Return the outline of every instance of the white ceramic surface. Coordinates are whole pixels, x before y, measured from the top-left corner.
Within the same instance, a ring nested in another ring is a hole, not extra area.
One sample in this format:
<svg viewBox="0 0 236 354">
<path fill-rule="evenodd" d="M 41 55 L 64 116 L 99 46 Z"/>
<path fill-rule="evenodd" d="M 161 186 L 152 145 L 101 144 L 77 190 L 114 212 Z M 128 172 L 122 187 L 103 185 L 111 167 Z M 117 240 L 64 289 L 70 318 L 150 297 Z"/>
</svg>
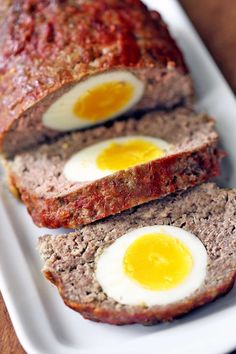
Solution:
<svg viewBox="0 0 236 354">
<path fill-rule="evenodd" d="M 44 279 L 40 271 L 42 265 L 36 250 L 37 236 L 49 231 L 45 229 L 40 229 L 34 226 L 24 207 L 8 193 L 2 178 L 0 193 L 1 197 L 0 206 L 0 287 L 18 337 L 26 351 L 30 354 L 75 354 L 101 354 L 157 352 L 163 354 L 217 354 L 224 353 L 236 347 L 236 287 L 225 297 L 186 316 L 169 324 L 164 324 L 151 327 L 145 327 L 137 325 L 118 327 L 86 321 L 76 313 L 64 306 L 55 288 Z M 204 110 L 216 117 L 223 144 L 229 153 L 228 158 L 224 161 L 223 175 L 219 180 L 220 184 L 225 186 L 236 187 L 236 103 L 235 98 L 189 21 L 177 2 L 173 0 L 145 1 L 152 7 L 160 10 L 184 52 L 195 82 L 198 95 L 197 109 Z"/>
</svg>

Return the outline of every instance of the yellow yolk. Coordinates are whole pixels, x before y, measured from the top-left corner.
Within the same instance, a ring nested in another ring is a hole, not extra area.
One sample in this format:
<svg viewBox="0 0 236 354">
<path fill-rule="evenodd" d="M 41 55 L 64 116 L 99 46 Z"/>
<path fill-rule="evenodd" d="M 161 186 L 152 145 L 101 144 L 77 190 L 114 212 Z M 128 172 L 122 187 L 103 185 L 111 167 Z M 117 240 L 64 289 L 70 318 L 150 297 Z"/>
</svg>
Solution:
<svg viewBox="0 0 236 354">
<path fill-rule="evenodd" d="M 133 96 L 134 92 L 134 86 L 127 82 L 117 81 L 112 81 L 97 85 L 81 95 L 74 106 L 74 114 L 81 119 L 87 120 L 93 122 L 98 122 L 105 119 L 110 117 L 120 111 L 123 107 L 127 105 Z"/>
<path fill-rule="evenodd" d="M 174 288 L 181 284 L 190 273 L 193 266 L 193 262 L 192 255 L 183 243 L 176 239 L 166 234 L 159 233 L 157 234 L 147 234 L 140 237 L 131 244 L 126 251 L 123 261 L 123 268 L 126 275 L 137 282 L 145 288 L 152 290 L 164 291 Z"/>
<path fill-rule="evenodd" d="M 136 165 L 144 163 L 161 157 L 165 155 L 165 151 L 159 148 L 154 143 L 140 139 L 135 139 L 121 143 L 112 143 L 105 149 L 99 154 L 96 160 L 97 167 L 101 170 L 105 170 L 116 171 L 126 169 Z"/>
</svg>

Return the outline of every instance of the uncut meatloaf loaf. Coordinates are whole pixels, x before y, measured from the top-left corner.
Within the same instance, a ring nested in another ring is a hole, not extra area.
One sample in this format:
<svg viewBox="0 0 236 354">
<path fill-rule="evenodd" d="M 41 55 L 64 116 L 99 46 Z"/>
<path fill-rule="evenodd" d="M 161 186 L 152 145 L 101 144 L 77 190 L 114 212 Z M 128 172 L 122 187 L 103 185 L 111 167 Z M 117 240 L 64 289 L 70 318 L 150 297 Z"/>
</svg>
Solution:
<svg viewBox="0 0 236 354">
<path fill-rule="evenodd" d="M 188 102 L 192 95 L 192 83 L 180 51 L 171 37 L 166 26 L 157 12 L 148 10 L 146 6 L 138 0 L 103 0 L 99 1 L 91 0 L 67 0 L 63 1 L 47 0 L 40 1 L 32 0 L 12 0 L 4 20 L 0 28 L 0 150 L 6 155 L 10 155 L 59 135 L 61 132 L 47 127 L 41 122 L 44 114 L 57 99 L 72 89 L 76 83 L 103 72 L 115 71 L 126 71 L 131 73 L 145 84 L 144 94 L 138 103 L 130 109 L 133 111 L 142 110 L 156 106 L 171 107 L 181 102 Z"/>
<path fill-rule="evenodd" d="M 8 161 L 10 185 L 17 190 L 37 226 L 53 228 L 63 227 L 74 228 L 117 213 L 121 211 L 176 191 L 190 187 L 205 181 L 219 174 L 220 160 L 222 153 L 217 149 L 218 135 L 215 130 L 213 119 L 203 114 L 197 114 L 185 109 L 179 109 L 170 113 L 160 112 L 154 112 L 146 114 L 138 120 L 131 118 L 127 120 L 115 121 L 109 127 L 103 126 L 80 132 L 71 133 L 52 144 L 45 144 L 34 150 L 16 155 L 14 159 Z M 123 170 L 93 181 L 81 183 L 68 181 L 63 174 L 63 166 L 73 154 L 91 145 L 114 137 L 131 136 L 138 136 L 140 135 L 160 138 L 172 144 L 172 148 L 164 157 Z"/>
<path fill-rule="evenodd" d="M 235 280 L 236 272 L 236 195 L 235 191 L 220 189 L 214 184 L 209 183 L 194 188 L 132 209 L 117 215 L 84 227 L 75 232 L 64 235 L 52 236 L 47 235 L 39 239 L 39 251 L 45 262 L 43 269 L 45 276 L 57 286 L 66 305 L 79 312 L 87 319 L 115 324 L 127 324 L 132 323 L 153 324 L 160 321 L 169 321 L 211 301 L 230 290 Z M 195 235 L 201 240 L 207 251 L 208 257 L 207 273 L 204 282 L 195 292 L 179 301 L 167 305 L 157 306 L 136 306 L 122 305 L 105 294 L 95 277 L 96 259 L 103 251 L 107 247 L 124 234 L 137 228 L 153 225 L 169 225 L 179 227 Z"/>
</svg>

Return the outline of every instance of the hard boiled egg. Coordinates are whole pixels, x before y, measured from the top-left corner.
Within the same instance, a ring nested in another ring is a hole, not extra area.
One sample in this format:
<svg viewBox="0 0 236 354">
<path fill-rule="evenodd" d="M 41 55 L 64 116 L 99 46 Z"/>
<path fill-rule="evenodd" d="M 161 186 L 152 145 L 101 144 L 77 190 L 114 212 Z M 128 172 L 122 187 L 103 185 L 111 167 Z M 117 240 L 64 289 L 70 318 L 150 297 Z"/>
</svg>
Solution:
<svg viewBox="0 0 236 354">
<path fill-rule="evenodd" d="M 144 84 L 130 72 L 126 71 L 116 71 L 112 72 L 107 72 L 97 75 L 91 76 L 87 79 L 78 83 L 71 89 L 52 104 L 43 116 L 43 125 L 49 128 L 60 131 L 67 131 L 82 128 L 108 120 L 120 115 L 127 111 L 141 99 L 144 91 Z"/>
<path fill-rule="evenodd" d="M 104 291 L 109 297 L 122 304 L 131 305 L 143 305 L 147 306 L 160 305 L 164 305 L 178 301 L 190 295 L 201 286 L 206 276 L 208 258 L 206 249 L 200 240 L 194 235 L 180 228 L 164 225 L 158 225 L 139 228 L 127 233 L 119 238 L 111 245 L 105 249 L 101 255 L 97 258 L 95 276 Z"/>
<path fill-rule="evenodd" d="M 65 165 L 63 172 L 66 178 L 71 181 L 83 182 L 86 181 L 92 181 L 109 175 L 117 171 L 126 169 L 162 157 L 171 149 L 171 145 L 161 139 L 144 136 L 128 136 L 116 138 L 106 140 L 83 149 L 76 154 L 72 155 Z"/>
</svg>

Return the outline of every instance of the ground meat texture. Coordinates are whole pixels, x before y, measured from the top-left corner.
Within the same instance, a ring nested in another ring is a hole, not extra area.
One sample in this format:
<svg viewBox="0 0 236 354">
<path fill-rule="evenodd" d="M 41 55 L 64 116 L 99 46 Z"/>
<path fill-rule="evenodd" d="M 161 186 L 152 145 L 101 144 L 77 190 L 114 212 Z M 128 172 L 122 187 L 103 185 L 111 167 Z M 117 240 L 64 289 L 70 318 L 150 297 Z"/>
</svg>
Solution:
<svg viewBox="0 0 236 354">
<path fill-rule="evenodd" d="M 4 19 L 8 10 L 11 5 L 12 1 L 10 0 L 1 0 L 0 7 L 0 25 L 2 21 L 3 22 Z"/>
<path fill-rule="evenodd" d="M 87 319 L 115 324 L 126 324 L 133 323 L 152 324 L 162 321 L 169 321 L 211 301 L 230 290 L 235 280 L 236 272 L 236 196 L 235 191 L 220 189 L 214 184 L 204 184 L 198 187 L 137 207 L 117 215 L 84 227 L 75 232 L 64 235 L 53 236 L 47 235 L 39 239 L 39 251 L 45 262 L 43 269 L 44 275 L 57 286 L 66 305 L 79 312 Z M 106 295 L 95 278 L 96 257 L 107 247 L 124 234 L 137 228 L 159 224 L 176 226 L 194 234 L 200 239 L 206 248 L 209 257 L 206 277 L 204 283 L 192 294 L 178 302 L 167 305 L 146 307 L 122 305 Z"/>
<path fill-rule="evenodd" d="M 57 228 L 62 226 L 68 228 L 76 228 L 83 224 L 87 224 L 99 219 L 115 214 L 132 207 L 169 194 L 178 190 L 187 188 L 208 180 L 219 174 L 221 153 L 218 149 L 218 136 L 214 126 L 214 120 L 203 114 L 199 115 L 185 109 L 179 109 L 170 113 L 160 112 L 149 113 L 137 120 L 132 118 L 115 122 L 108 127 L 93 128 L 82 132 L 71 133 L 52 144 L 45 144 L 34 150 L 16 155 L 14 159 L 7 161 L 11 185 L 16 189 L 36 224 L 42 227 Z M 68 181 L 63 174 L 64 165 L 72 155 L 86 147 L 110 138 L 130 135 L 144 135 L 163 139 L 174 146 L 166 156 L 125 170 L 118 171 L 111 175 L 94 181 L 81 183 Z"/>
<path fill-rule="evenodd" d="M 6 155 L 11 155 L 21 150 L 58 136 L 59 132 L 42 126 L 42 115 L 54 101 L 80 81 L 92 75 L 111 70 L 128 70 L 145 82 L 146 89 L 142 100 L 131 109 L 135 111 L 160 106 L 168 108 L 179 103 L 190 102 L 192 95 L 192 83 L 183 60 L 182 54 L 171 37 L 166 26 L 157 12 L 148 10 L 139 0 L 126 0 L 122 1 L 114 0 L 92 1 L 70 0 L 62 1 L 46 0 L 42 1 L 30 0 L 4 0 L 2 7 L 2 13 L 4 20 L 0 22 L 0 150 Z"/>
</svg>

